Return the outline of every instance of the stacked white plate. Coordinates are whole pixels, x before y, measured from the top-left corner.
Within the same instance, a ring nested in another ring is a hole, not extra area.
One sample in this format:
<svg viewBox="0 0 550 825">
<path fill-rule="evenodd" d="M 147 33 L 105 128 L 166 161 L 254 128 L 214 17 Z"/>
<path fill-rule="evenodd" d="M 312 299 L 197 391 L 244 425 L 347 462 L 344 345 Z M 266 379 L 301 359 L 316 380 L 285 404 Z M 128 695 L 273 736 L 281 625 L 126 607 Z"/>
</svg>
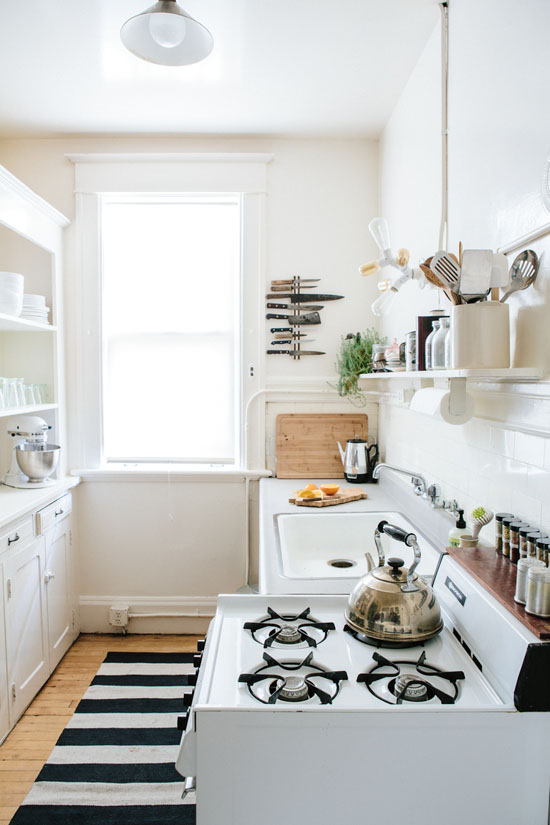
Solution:
<svg viewBox="0 0 550 825">
<path fill-rule="evenodd" d="M 24 294 L 23 299 L 22 311 L 20 317 L 24 319 L 47 324 L 48 322 L 48 314 L 50 310 L 46 305 L 46 296 L 30 294 Z"/>
<path fill-rule="evenodd" d="M 24 282 L 24 278 L 22 274 L 4 271 L 0 271 L 0 313 L 15 316 L 19 316 L 22 309 Z"/>
</svg>

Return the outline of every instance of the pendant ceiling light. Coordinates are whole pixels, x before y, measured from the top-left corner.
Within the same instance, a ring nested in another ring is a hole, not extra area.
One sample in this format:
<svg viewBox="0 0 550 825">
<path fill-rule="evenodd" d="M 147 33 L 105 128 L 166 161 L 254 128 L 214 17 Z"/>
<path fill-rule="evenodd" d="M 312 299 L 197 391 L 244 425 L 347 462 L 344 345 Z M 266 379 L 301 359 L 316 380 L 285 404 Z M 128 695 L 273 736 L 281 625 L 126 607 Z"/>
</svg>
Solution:
<svg viewBox="0 0 550 825">
<path fill-rule="evenodd" d="M 153 63 L 165 65 L 187 65 L 201 61 L 209 55 L 213 47 L 213 38 L 208 29 L 192 17 L 173 0 L 161 0 L 145 11 L 128 19 L 123 25 L 120 32 L 122 41 L 125 47 L 136 56 Z"/>
</svg>

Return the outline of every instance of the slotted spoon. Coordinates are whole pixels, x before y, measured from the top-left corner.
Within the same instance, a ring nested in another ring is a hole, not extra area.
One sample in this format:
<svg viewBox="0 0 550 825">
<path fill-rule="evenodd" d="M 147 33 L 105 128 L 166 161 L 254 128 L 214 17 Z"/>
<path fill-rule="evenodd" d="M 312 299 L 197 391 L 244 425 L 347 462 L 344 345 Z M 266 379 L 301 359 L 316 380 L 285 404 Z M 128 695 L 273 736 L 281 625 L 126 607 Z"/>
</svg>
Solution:
<svg viewBox="0 0 550 825">
<path fill-rule="evenodd" d="M 539 264 L 539 259 L 536 253 L 532 250 L 527 249 L 520 253 L 515 259 L 509 272 L 510 284 L 509 288 L 500 300 L 501 302 L 505 302 L 509 296 L 515 292 L 528 288 L 535 280 L 537 275 Z"/>
</svg>

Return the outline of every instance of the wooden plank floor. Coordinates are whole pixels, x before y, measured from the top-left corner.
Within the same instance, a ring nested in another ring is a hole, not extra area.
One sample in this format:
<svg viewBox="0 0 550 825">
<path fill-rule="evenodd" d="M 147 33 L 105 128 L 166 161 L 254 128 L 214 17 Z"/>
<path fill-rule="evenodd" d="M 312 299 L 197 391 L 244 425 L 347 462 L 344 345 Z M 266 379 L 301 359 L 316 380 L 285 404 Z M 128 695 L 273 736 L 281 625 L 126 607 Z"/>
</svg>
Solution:
<svg viewBox="0 0 550 825">
<path fill-rule="evenodd" d="M 0 748 L 0 825 L 7 825 L 28 792 L 51 752 L 56 742 L 106 655 L 110 651 L 195 652 L 198 636 L 168 635 L 81 635 L 76 641 Z"/>
</svg>

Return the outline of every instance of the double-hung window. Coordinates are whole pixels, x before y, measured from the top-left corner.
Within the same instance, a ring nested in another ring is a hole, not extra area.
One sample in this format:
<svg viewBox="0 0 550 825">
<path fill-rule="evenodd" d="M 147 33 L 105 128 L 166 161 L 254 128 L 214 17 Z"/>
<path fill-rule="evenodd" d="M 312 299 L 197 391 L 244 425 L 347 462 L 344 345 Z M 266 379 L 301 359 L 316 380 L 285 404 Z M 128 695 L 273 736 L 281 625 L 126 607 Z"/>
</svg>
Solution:
<svg viewBox="0 0 550 825">
<path fill-rule="evenodd" d="M 241 205 L 239 196 L 172 196 L 157 197 L 147 196 L 104 197 L 101 212 L 102 262 L 103 443 L 106 462 L 189 462 L 234 463 L 236 455 L 240 368 L 240 271 Z"/>
<path fill-rule="evenodd" d="M 264 220 L 268 155 L 80 155 L 68 157 L 76 164 L 76 220 L 73 232 L 77 276 L 72 306 L 79 326 L 75 329 L 77 345 L 69 381 L 75 466 L 89 469 L 122 465 L 140 467 L 170 463 L 244 466 L 247 404 L 263 386 L 263 328 L 261 308 L 264 289 Z M 259 412 L 255 411 L 254 445 L 261 449 L 262 429 Z"/>
</svg>

